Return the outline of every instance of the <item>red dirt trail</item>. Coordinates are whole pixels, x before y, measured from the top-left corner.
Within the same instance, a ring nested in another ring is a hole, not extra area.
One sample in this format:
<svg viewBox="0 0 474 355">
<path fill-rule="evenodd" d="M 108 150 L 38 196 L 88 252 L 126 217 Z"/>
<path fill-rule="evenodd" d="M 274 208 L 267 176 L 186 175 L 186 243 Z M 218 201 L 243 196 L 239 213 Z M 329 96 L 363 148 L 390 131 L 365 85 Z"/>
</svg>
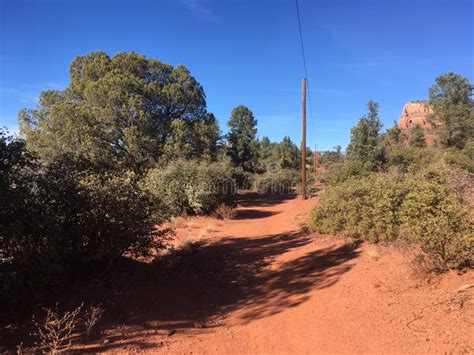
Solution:
<svg viewBox="0 0 474 355">
<path fill-rule="evenodd" d="M 473 287 L 464 286 L 474 284 L 474 275 L 471 271 L 459 275 L 453 272 L 432 279 L 430 283 L 420 281 L 414 274 L 409 255 L 400 247 L 354 243 L 337 237 L 303 234 L 301 230 L 310 207 L 316 203 L 315 199 L 304 201 L 297 199 L 272 198 L 256 195 L 246 195 L 239 199 L 236 219 L 222 221 L 209 218 L 189 219 L 178 228 L 178 238 L 200 242 L 200 247 L 192 246 L 174 255 L 157 267 L 144 268 L 140 266 L 130 274 L 128 291 L 121 290 L 112 301 L 118 313 L 109 314 L 110 318 L 122 320 L 104 329 L 102 340 L 84 347 L 80 351 L 145 352 L 173 354 L 223 354 L 412 353 L 474 353 L 473 329 L 474 319 Z"/>
</svg>

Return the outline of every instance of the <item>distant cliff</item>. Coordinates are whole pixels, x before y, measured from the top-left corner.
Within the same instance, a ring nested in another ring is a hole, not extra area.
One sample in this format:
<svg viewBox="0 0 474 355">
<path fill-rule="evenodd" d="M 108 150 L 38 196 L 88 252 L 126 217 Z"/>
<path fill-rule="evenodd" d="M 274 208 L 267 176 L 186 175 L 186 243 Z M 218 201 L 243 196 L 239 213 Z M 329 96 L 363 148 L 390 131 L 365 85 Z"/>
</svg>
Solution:
<svg viewBox="0 0 474 355">
<path fill-rule="evenodd" d="M 419 125 L 426 130 L 430 130 L 432 127 L 428 120 L 428 116 L 433 113 L 432 108 L 428 106 L 425 102 L 410 102 L 405 104 L 399 119 L 398 126 L 400 129 L 408 131 L 411 127 L 418 124 Z"/>
<path fill-rule="evenodd" d="M 408 134 L 411 127 L 418 125 L 424 129 L 425 133 L 425 137 L 427 144 L 432 145 L 435 139 L 435 136 L 433 132 L 433 126 L 428 119 L 429 115 L 433 114 L 433 110 L 426 102 L 422 101 L 415 101 L 405 104 L 404 106 L 397 125 L 403 131 Z"/>
</svg>

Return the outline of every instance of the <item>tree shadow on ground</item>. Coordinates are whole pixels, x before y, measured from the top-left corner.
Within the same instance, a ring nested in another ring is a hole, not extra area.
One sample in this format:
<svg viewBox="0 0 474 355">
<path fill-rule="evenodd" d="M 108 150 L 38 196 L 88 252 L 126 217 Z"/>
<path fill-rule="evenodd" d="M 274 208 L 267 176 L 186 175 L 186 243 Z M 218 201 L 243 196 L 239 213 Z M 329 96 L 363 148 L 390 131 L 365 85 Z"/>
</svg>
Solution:
<svg viewBox="0 0 474 355">
<path fill-rule="evenodd" d="M 165 340 L 174 333 L 185 331 L 189 334 L 195 334 L 225 324 L 229 314 L 233 313 L 232 321 L 244 324 L 285 311 L 308 300 L 310 291 L 331 286 L 352 267 L 350 261 L 358 256 L 359 250 L 356 244 L 335 245 L 326 248 L 308 247 L 313 241 L 312 237 L 299 232 L 288 232 L 280 234 L 255 237 L 230 236 L 205 244 L 194 244 L 160 257 L 158 262 L 152 264 L 125 258 L 116 261 L 106 274 L 91 282 L 90 279 L 75 283 L 64 297 L 59 298 L 66 308 L 72 309 L 82 302 L 86 304 L 101 304 L 105 311 L 99 331 L 102 335 L 100 339 L 77 338 L 74 342 L 77 352 L 91 352 L 112 351 L 120 349 L 150 349 L 162 345 L 160 338 Z M 264 218 L 279 212 L 258 211 L 257 206 L 272 206 L 295 197 L 290 195 L 266 195 L 255 194 L 244 196 L 238 203 L 246 208 L 239 210 L 237 219 Z M 6 334 L 10 341 L 0 341 L 10 349 L 22 341 L 26 342 L 24 346 L 32 345 L 32 339 L 27 336 L 32 331 L 30 323 L 19 330 L 12 329 Z"/>
<path fill-rule="evenodd" d="M 309 300 L 308 291 L 325 288 L 337 282 L 340 276 L 351 269 L 350 261 L 359 255 L 358 245 L 352 243 L 314 250 L 278 264 L 278 268 L 268 268 L 278 256 L 311 243 L 310 237 L 295 232 L 255 238 L 229 237 L 212 244 L 176 251 L 152 265 L 124 259 L 114 267 L 104 287 L 111 293 L 109 303 L 104 305 L 107 309 L 107 316 L 103 322 L 103 331 L 114 332 L 108 344 L 88 347 L 91 352 L 110 350 L 124 346 L 123 342 L 114 343 L 114 338 L 125 340 L 128 344 L 146 348 L 153 345 L 143 343 L 143 337 L 150 334 L 168 334 L 172 332 L 186 330 L 196 332 L 221 325 L 229 313 L 240 310 L 238 321 L 243 324 L 279 313 Z"/>
<path fill-rule="evenodd" d="M 276 194 L 268 193 L 256 193 L 255 192 L 251 193 L 239 194 L 234 196 L 234 202 L 243 207 L 269 207 L 283 202 L 287 200 L 295 199 L 297 195 L 291 194 L 286 194 L 274 193 Z"/>
<path fill-rule="evenodd" d="M 239 220 L 257 219 L 266 218 L 277 214 L 281 212 L 271 211 L 265 211 L 254 209 L 242 209 L 238 210 L 234 218 L 232 219 Z"/>
</svg>

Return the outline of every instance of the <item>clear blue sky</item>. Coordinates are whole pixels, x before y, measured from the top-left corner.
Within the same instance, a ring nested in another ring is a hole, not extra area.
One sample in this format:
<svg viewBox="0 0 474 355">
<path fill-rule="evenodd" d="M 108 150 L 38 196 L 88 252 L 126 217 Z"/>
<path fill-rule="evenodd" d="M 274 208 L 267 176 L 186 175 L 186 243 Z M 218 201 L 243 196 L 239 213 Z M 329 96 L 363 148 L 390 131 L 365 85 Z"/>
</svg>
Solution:
<svg viewBox="0 0 474 355">
<path fill-rule="evenodd" d="M 95 50 L 103 50 L 112 55 L 119 51 L 135 51 L 171 64 L 185 64 L 205 89 L 209 111 L 216 113 L 224 133 L 231 108 L 242 103 L 252 109 L 258 121 L 259 137 L 266 135 L 277 141 L 287 134 L 296 142 L 300 143 L 301 85 L 303 70 L 294 0 L 134 0 L 63 0 L 0 0 L 0 125 L 16 130 L 16 114 L 21 107 L 35 107 L 40 90 L 65 87 L 68 81 L 68 66 L 74 57 Z M 299 0 L 306 51 L 312 103 L 313 124 L 308 114 L 308 145 L 318 144 L 318 149 L 328 149 L 337 144 L 347 145 L 351 128 L 366 110 L 365 104 L 370 99 L 379 101 L 380 113 L 385 128 L 391 126 L 407 101 L 426 98 L 428 89 L 437 75 L 451 71 L 467 76 L 473 83 L 474 1 L 466 0 Z"/>
</svg>

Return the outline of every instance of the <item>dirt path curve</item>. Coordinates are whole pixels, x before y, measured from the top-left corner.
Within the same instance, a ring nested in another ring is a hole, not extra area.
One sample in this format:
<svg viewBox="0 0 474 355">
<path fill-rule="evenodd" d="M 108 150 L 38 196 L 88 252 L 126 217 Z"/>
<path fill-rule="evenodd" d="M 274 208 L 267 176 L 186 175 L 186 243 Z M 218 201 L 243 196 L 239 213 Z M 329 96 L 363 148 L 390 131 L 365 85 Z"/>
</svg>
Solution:
<svg viewBox="0 0 474 355">
<path fill-rule="evenodd" d="M 203 247 L 190 247 L 171 257 L 159 274 L 149 270 L 141 274 L 141 281 L 133 286 L 133 294 L 122 293 L 113 301 L 121 307 L 124 320 L 122 327 L 116 326 L 105 332 L 108 341 L 90 350 L 98 351 L 157 352 L 176 354 L 242 354 L 387 353 L 466 353 L 474 351 L 472 338 L 474 309 L 471 289 L 458 293 L 459 286 L 474 283 L 473 273 L 460 274 L 450 273 L 428 284 L 421 285 L 414 276 L 406 256 L 394 247 L 359 245 L 330 236 L 305 235 L 301 230 L 309 209 L 316 201 L 265 197 L 256 195 L 245 195 L 240 200 L 235 220 L 219 221 L 208 218 L 197 218 L 180 227 L 178 237 L 203 240 Z"/>
</svg>

